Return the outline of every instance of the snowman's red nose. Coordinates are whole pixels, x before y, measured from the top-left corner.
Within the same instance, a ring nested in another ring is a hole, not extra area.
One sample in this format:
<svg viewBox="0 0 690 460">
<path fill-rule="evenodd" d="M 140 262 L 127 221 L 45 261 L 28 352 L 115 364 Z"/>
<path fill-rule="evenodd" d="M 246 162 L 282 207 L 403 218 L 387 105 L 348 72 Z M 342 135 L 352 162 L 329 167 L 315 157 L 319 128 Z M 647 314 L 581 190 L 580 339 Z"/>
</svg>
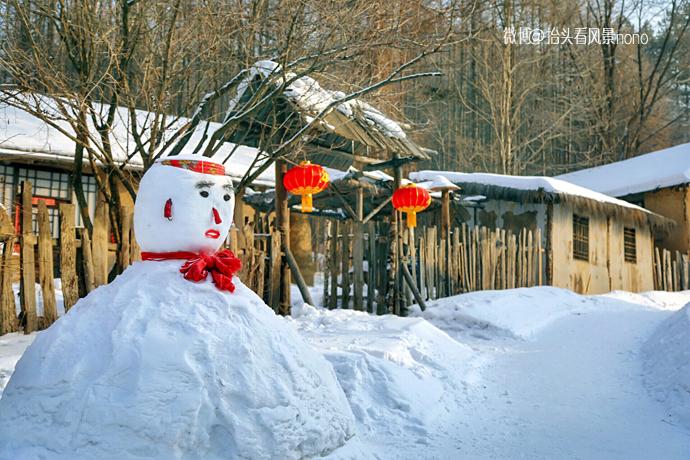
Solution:
<svg viewBox="0 0 690 460">
<path fill-rule="evenodd" d="M 212 210 L 214 218 L 215 224 L 221 224 L 222 222 L 222 220 L 216 208 L 214 207 Z"/>
</svg>

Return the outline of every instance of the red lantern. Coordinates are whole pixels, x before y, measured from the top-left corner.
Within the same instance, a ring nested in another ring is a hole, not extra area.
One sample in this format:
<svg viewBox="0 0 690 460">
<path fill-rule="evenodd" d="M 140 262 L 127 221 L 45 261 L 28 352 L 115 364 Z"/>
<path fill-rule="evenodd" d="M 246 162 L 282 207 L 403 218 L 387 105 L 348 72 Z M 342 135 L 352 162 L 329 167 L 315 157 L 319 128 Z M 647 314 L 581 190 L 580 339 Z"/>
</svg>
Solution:
<svg viewBox="0 0 690 460">
<path fill-rule="evenodd" d="M 412 183 L 401 187 L 394 192 L 392 199 L 392 203 L 395 209 L 407 213 L 407 226 L 413 229 L 416 225 L 416 213 L 424 210 L 431 204 L 431 197 L 428 191 Z"/>
<path fill-rule="evenodd" d="M 322 166 L 305 161 L 298 166 L 290 169 L 283 177 L 283 183 L 287 191 L 293 194 L 302 196 L 302 204 L 301 202 L 302 211 L 307 213 L 312 212 L 313 208 L 312 203 L 312 195 L 321 192 L 328 187 L 329 179 L 328 174 Z"/>
</svg>

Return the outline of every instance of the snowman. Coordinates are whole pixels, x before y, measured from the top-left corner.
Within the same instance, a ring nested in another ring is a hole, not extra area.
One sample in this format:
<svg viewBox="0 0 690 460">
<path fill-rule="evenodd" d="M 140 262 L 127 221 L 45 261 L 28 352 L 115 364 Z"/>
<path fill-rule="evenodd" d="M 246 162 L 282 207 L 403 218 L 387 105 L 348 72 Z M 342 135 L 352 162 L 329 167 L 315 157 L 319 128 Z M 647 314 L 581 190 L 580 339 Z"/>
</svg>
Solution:
<svg viewBox="0 0 690 460">
<path fill-rule="evenodd" d="M 232 275 L 241 267 L 239 261 L 228 249 L 219 251 L 232 223 L 234 202 L 232 183 L 221 164 L 193 155 L 162 158 L 142 177 L 133 215 L 136 238 L 142 250 L 142 261 L 134 264 L 112 282 L 93 291 L 46 331 L 41 332 L 20 360 L 0 402 L 0 458 L 94 460 L 158 459 L 211 460 L 219 459 L 308 458 L 338 453 L 353 435 L 354 416 L 331 366 L 298 335 L 291 323 L 275 315 L 259 297 Z"/>
</svg>

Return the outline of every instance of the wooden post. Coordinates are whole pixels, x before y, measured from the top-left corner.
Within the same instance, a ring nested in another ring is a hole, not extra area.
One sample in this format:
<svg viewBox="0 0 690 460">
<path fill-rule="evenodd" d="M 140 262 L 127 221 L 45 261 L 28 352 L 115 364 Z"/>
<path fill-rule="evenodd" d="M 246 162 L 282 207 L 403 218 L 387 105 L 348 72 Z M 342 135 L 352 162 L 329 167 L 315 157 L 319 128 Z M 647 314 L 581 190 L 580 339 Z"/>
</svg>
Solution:
<svg viewBox="0 0 690 460">
<path fill-rule="evenodd" d="M 21 309 L 24 316 L 24 333 L 28 334 L 37 330 L 36 298 L 35 285 L 35 259 L 34 250 L 35 238 L 32 227 L 32 187 L 30 181 L 23 181 L 21 188 L 21 220 L 22 224 L 21 245 L 21 274 L 20 287 Z"/>
<path fill-rule="evenodd" d="M 2 256 L 0 268 L 0 335 L 12 332 L 17 331 L 18 327 L 14 294 L 12 288 L 12 274 L 11 265 L 14 241 L 14 237 L 10 236 L 2 240 L 3 245 Z M 0 212 L 5 212 L 1 208 Z"/>
<path fill-rule="evenodd" d="M 108 283 L 108 250 L 109 244 L 108 221 L 109 217 L 108 205 L 102 192 L 98 194 L 93 223 L 93 234 L 91 240 L 91 252 L 93 264 L 94 282 L 95 287 Z"/>
<path fill-rule="evenodd" d="M 362 188 L 358 187 L 356 191 L 356 209 L 357 219 L 354 223 L 353 256 L 353 262 L 354 282 L 353 287 L 354 293 L 353 302 L 354 300 L 353 309 L 363 311 L 363 296 L 364 274 L 363 270 L 364 250 L 364 226 L 363 222 L 364 216 L 364 193 Z"/>
<path fill-rule="evenodd" d="M 331 277 L 331 281 L 329 303 L 328 307 L 331 309 L 337 308 L 338 304 L 338 278 L 339 268 L 338 258 L 340 254 L 338 240 L 340 226 L 338 221 L 334 221 L 332 226 L 331 237 L 331 245 L 330 249 L 331 251 L 329 261 L 329 269 Z"/>
<path fill-rule="evenodd" d="M 278 314 L 280 310 L 281 280 L 281 262 L 282 256 L 281 245 L 281 234 L 277 231 L 271 232 L 270 245 L 270 264 L 271 264 L 269 272 L 269 297 L 268 305 Z"/>
<path fill-rule="evenodd" d="M 344 222 L 342 234 L 341 259 L 342 264 L 341 267 L 341 281 L 342 279 L 341 287 L 342 291 L 341 296 L 341 309 L 349 309 L 350 291 L 349 293 L 350 285 L 349 267 L 350 265 L 350 227 L 349 222 Z"/>
<path fill-rule="evenodd" d="M 324 252 L 325 262 L 323 268 L 323 305 L 324 307 L 330 304 L 329 300 L 330 290 L 330 267 L 331 269 L 330 261 L 332 241 L 330 237 L 332 233 L 332 224 L 331 220 L 327 220 L 324 233 L 325 237 L 324 246 Z"/>
<path fill-rule="evenodd" d="M 64 309 L 66 313 L 77 301 L 79 297 L 79 293 L 78 280 L 76 272 L 76 252 L 75 229 L 75 206 L 72 204 L 64 203 L 59 206 L 60 220 L 60 268 L 61 286 L 63 295 Z"/>
<path fill-rule="evenodd" d="M 376 273 L 378 266 L 377 262 L 376 237 L 375 226 L 373 222 L 368 222 L 368 252 L 367 295 L 367 311 L 371 313 L 375 313 L 374 308 L 376 277 Z"/>
<path fill-rule="evenodd" d="M 39 279 L 43 298 L 43 315 L 46 328 L 56 321 L 58 316 L 56 305 L 54 282 L 53 250 L 49 216 L 46 203 L 41 200 L 38 204 L 38 213 L 37 217 L 39 233 L 38 242 Z"/>
<path fill-rule="evenodd" d="M 92 253 L 92 248 L 91 241 L 89 236 L 88 229 L 84 228 L 80 230 L 83 263 L 84 279 L 84 284 L 87 294 L 94 290 L 96 286 L 95 285 L 94 265 Z"/>
<path fill-rule="evenodd" d="M 275 194 L 276 230 L 280 233 L 281 247 L 285 253 L 289 246 L 289 233 L 290 219 L 287 192 L 283 184 L 283 178 L 288 169 L 285 160 L 280 159 L 275 161 Z M 282 315 L 290 315 L 290 278 L 289 267 L 286 260 L 280 258 L 280 274 L 279 278 L 280 296 L 278 313 Z"/>
<path fill-rule="evenodd" d="M 133 211 L 130 207 L 126 206 L 121 208 L 122 229 L 121 246 L 118 253 L 119 265 L 123 270 L 131 264 L 131 252 L 130 241 L 133 215 Z"/>
</svg>

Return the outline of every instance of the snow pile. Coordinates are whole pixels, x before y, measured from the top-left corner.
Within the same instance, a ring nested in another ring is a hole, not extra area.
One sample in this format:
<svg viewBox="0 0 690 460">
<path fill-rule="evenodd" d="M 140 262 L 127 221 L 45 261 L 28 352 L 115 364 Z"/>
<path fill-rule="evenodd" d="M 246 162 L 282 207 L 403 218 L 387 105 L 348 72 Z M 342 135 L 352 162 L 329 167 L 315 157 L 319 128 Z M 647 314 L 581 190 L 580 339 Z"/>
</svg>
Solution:
<svg viewBox="0 0 690 460">
<path fill-rule="evenodd" d="M 358 423 L 358 432 L 377 443 L 385 442 L 388 437 L 414 437 L 411 442 L 423 442 L 433 429 L 431 427 L 457 408 L 464 383 L 471 378 L 476 361 L 470 348 L 457 342 L 428 322 L 418 318 L 403 318 L 390 315 L 376 316 L 350 310 L 325 310 L 305 305 L 292 311 L 299 332 L 329 360 L 335 369 L 338 379 L 347 396 Z"/>
<path fill-rule="evenodd" d="M 680 145 L 635 157 L 625 160 L 557 176 L 559 179 L 609 195 L 618 197 L 677 185 L 690 183 L 690 142 Z"/>
<path fill-rule="evenodd" d="M 0 402 L 0 458 L 103 459 L 157 459 L 300 458 L 324 455 L 344 445 L 354 432 L 354 418 L 330 364 L 304 342 L 290 323 L 276 316 L 255 294 L 235 279 L 238 288 L 232 295 L 218 290 L 209 279 L 200 283 L 189 283 L 178 274 L 180 261 L 137 262 L 110 284 L 97 289 L 37 338 L 21 358 Z"/>
<path fill-rule="evenodd" d="M 359 99 L 354 99 L 338 102 L 346 97 L 345 93 L 322 88 L 318 81 L 308 76 L 299 77 L 293 72 L 284 72 L 280 65 L 272 61 L 258 61 L 248 70 L 247 75 L 238 86 L 238 90 L 236 95 L 229 105 L 229 113 L 236 108 L 238 103 L 253 80 L 258 76 L 265 78 L 273 78 L 277 86 L 288 82 L 284 90 L 283 94 L 298 106 L 313 116 L 317 116 L 321 112 L 331 107 L 347 117 L 352 118 L 357 114 L 362 116 L 367 123 L 385 135 L 392 138 L 405 139 L 406 135 L 400 124 L 388 118 L 380 111 L 369 104 Z M 333 126 L 328 126 L 324 121 L 320 122 L 332 130 Z M 307 117 L 309 122 L 314 119 L 311 117 Z"/>
<path fill-rule="evenodd" d="M 14 370 L 17 362 L 25 351 L 28 346 L 32 343 L 36 336 L 35 334 L 29 335 L 25 335 L 21 333 L 11 333 L 0 336 L 0 397 Z"/>
<path fill-rule="evenodd" d="M 633 204 L 603 194 L 559 179 L 541 176 L 515 176 L 486 173 L 465 173 L 459 172 L 426 170 L 418 172 L 412 172 L 409 176 L 412 181 L 437 181 L 439 176 L 445 177 L 449 181 L 462 187 L 462 183 L 473 184 L 482 184 L 519 190 L 534 191 L 541 191 L 558 194 L 576 196 L 604 203 L 608 203 L 649 213 L 649 211 Z"/>
<path fill-rule="evenodd" d="M 536 287 L 497 291 L 480 291 L 446 298 L 430 302 L 425 312 L 414 310 L 413 314 L 424 318 L 454 337 L 467 334 L 479 338 L 490 338 L 496 336 L 503 336 L 521 338 L 528 338 L 536 334 L 557 320 L 570 315 L 579 315 L 585 312 L 596 310 L 614 311 L 629 308 L 630 304 L 614 299 L 594 296 L 586 297 L 564 289 L 549 287 Z"/>
<path fill-rule="evenodd" d="M 645 383 L 651 395 L 667 407 L 671 416 L 690 429 L 690 304 L 689 304 L 662 323 L 644 346 L 644 355 Z"/>
</svg>

